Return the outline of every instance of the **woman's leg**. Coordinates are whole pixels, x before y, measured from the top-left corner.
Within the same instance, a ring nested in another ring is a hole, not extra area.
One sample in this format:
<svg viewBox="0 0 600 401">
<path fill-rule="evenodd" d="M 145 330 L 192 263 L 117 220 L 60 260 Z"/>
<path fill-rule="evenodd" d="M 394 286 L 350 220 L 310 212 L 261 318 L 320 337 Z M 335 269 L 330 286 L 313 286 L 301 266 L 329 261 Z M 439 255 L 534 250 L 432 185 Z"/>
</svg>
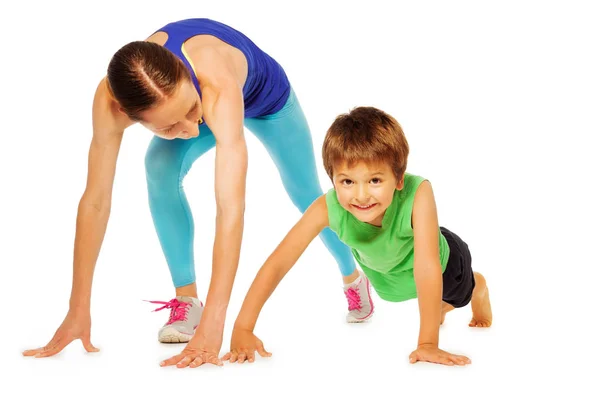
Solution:
<svg viewBox="0 0 600 401">
<path fill-rule="evenodd" d="M 215 138 L 208 127 L 201 125 L 199 136 L 188 140 L 177 139 L 167 140 L 155 137 L 151 140 L 145 159 L 146 174 L 150 209 L 156 231 L 171 274 L 173 284 L 176 288 L 176 297 L 168 302 L 156 302 L 165 305 L 158 309 L 171 308 L 171 315 L 167 323 L 159 333 L 159 342 L 184 342 L 190 339 L 196 326 L 199 322 L 202 310 L 202 303 L 198 300 L 195 283 L 194 250 L 194 220 L 182 185 L 185 177 L 195 160 L 215 146 Z"/>
</svg>

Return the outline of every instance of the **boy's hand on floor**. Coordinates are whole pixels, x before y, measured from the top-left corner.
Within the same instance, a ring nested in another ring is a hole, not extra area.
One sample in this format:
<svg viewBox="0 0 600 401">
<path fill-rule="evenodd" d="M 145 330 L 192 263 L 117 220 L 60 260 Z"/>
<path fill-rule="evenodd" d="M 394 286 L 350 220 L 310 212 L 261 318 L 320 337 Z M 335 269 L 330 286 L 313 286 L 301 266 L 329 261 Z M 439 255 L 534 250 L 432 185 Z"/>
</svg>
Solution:
<svg viewBox="0 0 600 401">
<path fill-rule="evenodd" d="M 259 338 L 254 335 L 252 331 L 244 329 L 234 329 L 232 334 L 231 343 L 231 351 L 226 354 L 221 360 L 225 361 L 229 360 L 230 364 L 235 362 L 242 363 L 246 361 L 246 360 L 251 363 L 255 361 L 255 352 L 258 352 L 261 357 L 270 357 L 272 354 L 266 351 L 262 342 Z"/>
<path fill-rule="evenodd" d="M 449 353 L 440 349 L 436 346 L 432 345 L 420 345 L 417 349 L 410 354 L 409 359 L 410 363 L 415 363 L 419 361 L 442 364 L 451 366 L 456 365 L 464 365 L 472 363 L 468 357 Z"/>
</svg>

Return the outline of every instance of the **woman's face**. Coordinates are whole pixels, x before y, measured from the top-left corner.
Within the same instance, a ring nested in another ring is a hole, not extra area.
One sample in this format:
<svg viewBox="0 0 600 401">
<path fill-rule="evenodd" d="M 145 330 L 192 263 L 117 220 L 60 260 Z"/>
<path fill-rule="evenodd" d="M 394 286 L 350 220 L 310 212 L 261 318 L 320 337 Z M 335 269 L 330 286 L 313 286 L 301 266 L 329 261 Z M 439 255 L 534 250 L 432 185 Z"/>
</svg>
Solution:
<svg viewBox="0 0 600 401">
<path fill-rule="evenodd" d="M 184 80 L 174 94 L 166 98 L 152 108 L 141 113 L 142 121 L 139 122 L 151 131 L 157 136 L 167 140 L 176 139 L 190 139 L 199 135 L 199 126 L 203 113 L 202 105 L 197 91 L 193 84 L 188 80 Z"/>
</svg>

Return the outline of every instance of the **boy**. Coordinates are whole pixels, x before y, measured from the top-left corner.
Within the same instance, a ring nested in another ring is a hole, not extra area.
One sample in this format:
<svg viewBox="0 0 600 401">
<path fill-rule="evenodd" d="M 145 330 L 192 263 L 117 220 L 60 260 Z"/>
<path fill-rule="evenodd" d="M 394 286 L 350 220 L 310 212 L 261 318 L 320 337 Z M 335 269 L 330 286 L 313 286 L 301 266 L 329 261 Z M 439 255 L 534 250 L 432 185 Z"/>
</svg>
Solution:
<svg viewBox="0 0 600 401">
<path fill-rule="evenodd" d="M 470 253 L 467 245 L 457 235 L 438 225 L 436 207 L 431 184 L 425 178 L 405 173 L 409 148 L 401 127 L 394 118 L 375 108 L 359 107 L 337 118 L 328 131 L 323 146 L 323 163 L 335 187 L 313 203 L 261 268 L 246 297 L 234 327 L 231 342 L 231 351 L 222 358 L 231 362 L 253 361 L 255 350 L 262 356 L 269 356 L 262 343 L 253 333 L 260 310 L 279 282 L 295 263 L 312 240 L 326 227 L 330 227 L 351 250 L 363 271 L 347 292 L 349 303 L 358 309 L 370 298 L 368 292 L 370 283 L 381 298 L 395 303 L 418 297 L 420 316 L 420 329 L 417 349 L 409 355 L 409 362 L 423 361 L 451 365 L 464 365 L 471 362 L 468 357 L 448 353 L 438 348 L 439 327 L 448 311 L 471 303 L 473 314 L 469 327 L 489 327 L 493 321 L 488 291 L 484 277 L 472 271 Z"/>
</svg>

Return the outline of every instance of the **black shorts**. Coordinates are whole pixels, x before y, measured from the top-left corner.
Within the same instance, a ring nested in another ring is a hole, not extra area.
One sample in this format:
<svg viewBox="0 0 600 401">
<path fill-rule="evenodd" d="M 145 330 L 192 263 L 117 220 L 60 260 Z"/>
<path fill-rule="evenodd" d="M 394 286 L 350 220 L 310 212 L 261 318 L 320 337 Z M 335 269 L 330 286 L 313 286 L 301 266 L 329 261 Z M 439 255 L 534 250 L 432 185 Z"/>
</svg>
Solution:
<svg viewBox="0 0 600 401">
<path fill-rule="evenodd" d="M 440 231 L 447 241 L 449 246 L 449 257 L 446 268 L 443 274 L 443 293 L 442 297 L 443 301 L 457 308 L 465 306 L 470 302 L 475 285 L 475 281 L 471 263 L 471 255 L 467 244 L 461 238 L 444 227 L 440 227 Z"/>
</svg>

